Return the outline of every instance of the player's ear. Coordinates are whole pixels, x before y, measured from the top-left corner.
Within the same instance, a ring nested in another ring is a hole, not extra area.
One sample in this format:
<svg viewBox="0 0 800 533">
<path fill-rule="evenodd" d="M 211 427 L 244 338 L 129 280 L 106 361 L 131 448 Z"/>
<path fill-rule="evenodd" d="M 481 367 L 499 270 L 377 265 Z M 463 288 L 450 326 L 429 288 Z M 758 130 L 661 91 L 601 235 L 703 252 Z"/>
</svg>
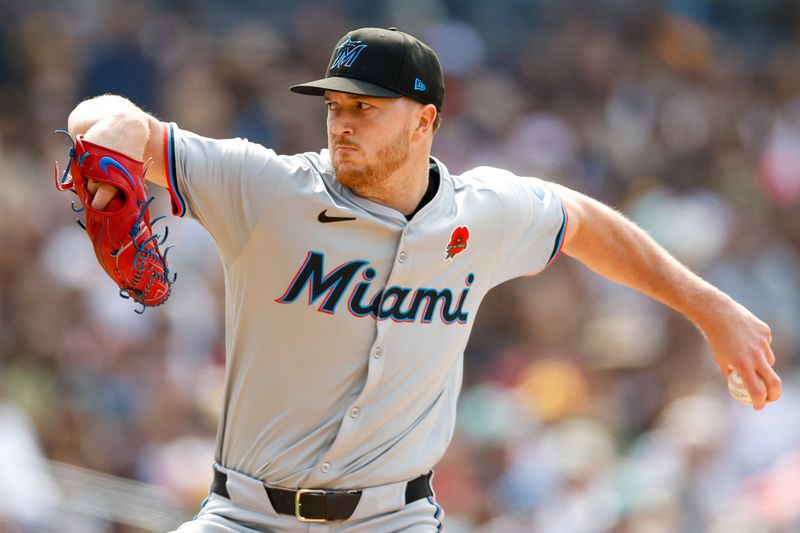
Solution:
<svg viewBox="0 0 800 533">
<path fill-rule="evenodd" d="M 431 104 L 423 105 L 420 104 L 417 114 L 417 125 L 414 133 L 415 137 L 425 135 L 433 129 L 434 123 L 438 112 L 435 106 Z"/>
</svg>

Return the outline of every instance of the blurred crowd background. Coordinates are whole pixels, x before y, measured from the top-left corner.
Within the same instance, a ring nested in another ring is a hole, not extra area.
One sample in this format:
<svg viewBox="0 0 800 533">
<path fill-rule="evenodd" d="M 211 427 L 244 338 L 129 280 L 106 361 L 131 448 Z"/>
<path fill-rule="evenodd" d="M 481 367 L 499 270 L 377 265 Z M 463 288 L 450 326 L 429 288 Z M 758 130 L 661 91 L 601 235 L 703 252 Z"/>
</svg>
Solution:
<svg viewBox="0 0 800 533">
<path fill-rule="evenodd" d="M 435 486 L 449 532 L 634 533 L 788 533 L 800 531 L 800 137 L 800 4 L 795 0 L 589 0 L 201 1 L 0 0 L 0 155 L 3 198 L 0 232 L 0 531 L 134 532 L 146 527 L 125 514 L 142 490 L 179 517 L 191 517 L 207 492 L 224 371 L 222 270 L 211 239 L 194 221 L 169 219 L 172 265 L 180 275 L 168 305 L 138 316 L 101 272 L 69 206 L 72 196 L 54 191 L 52 161 L 66 162 L 67 139 L 53 133 L 81 99 L 108 92 L 126 96 L 149 112 L 209 137 L 243 136 L 287 154 L 325 146 L 323 102 L 291 94 L 287 86 L 323 75 L 334 42 L 350 28 L 394 25 L 423 39 L 438 52 L 446 74 L 446 101 L 433 152 L 456 174 L 477 165 L 493 165 L 565 184 L 613 205 L 637 222 L 682 261 L 747 306 L 771 326 L 784 398 L 758 413 L 731 400 L 700 333 L 679 315 L 632 292 L 604 281 L 566 256 L 536 278 L 516 280 L 495 289 L 483 304 L 468 347 L 456 438 L 436 471 Z M 159 198 L 155 212 L 168 212 L 167 193 L 152 186 Z"/>
</svg>

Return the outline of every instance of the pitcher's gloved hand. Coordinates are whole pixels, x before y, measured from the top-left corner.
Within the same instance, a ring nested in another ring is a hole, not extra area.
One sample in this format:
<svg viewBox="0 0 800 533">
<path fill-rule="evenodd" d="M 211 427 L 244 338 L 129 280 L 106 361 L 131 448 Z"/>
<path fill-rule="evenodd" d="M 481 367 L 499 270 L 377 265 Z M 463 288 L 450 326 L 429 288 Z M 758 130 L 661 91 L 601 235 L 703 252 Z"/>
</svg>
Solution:
<svg viewBox="0 0 800 533">
<path fill-rule="evenodd" d="M 85 140 L 81 134 L 75 140 L 65 131 L 57 130 L 69 136 L 73 143 L 69 153 L 70 161 L 61 178 L 56 164 L 55 186 L 61 191 L 70 190 L 81 200 L 82 208 L 72 207 L 75 212 L 85 212 L 85 224 L 78 220 L 78 224 L 85 229 L 93 245 L 96 256 L 101 266 L 120 288 L 120 296 L 133 299 L 143 305 L 140 314 L 147 307 L 161 306 L 169 297 L 175 277 L 170 278 L 166 260 L 168 247 L 161 252 L 158 247 L 166 241 L 168 228 L 162 236 L 152 233 L 152 225 L 165 216 L 150 220 L 149 205 L 156 197 L 148 197 L 144 176 L 144 164 L 121 153 Z"/>
</svg>

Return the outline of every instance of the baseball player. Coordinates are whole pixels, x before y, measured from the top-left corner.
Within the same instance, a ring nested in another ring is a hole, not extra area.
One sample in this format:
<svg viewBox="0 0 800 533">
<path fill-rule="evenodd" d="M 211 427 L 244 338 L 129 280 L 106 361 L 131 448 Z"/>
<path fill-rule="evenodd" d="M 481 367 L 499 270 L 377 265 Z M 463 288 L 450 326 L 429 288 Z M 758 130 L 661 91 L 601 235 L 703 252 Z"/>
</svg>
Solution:
<svg viewBox="0 0 800 533">
<path fill-rule="evenodd" d="M 349 32 L 336 44 L 324 78 L 290 88 L 296 93 L 319 96 L 327 107 L 328 149 L 287 156 L 243 139 L 215 140 L 160 122 L 120 96 L 102 96 L 80 103 L 69 117 L 70 134 L 138 160 L 154 160 L 146 178 L 169 189 L 174 214 L 193 217 L 212 234 L 224 265 L 226 285 L 226 389 L 218 428 L 213 485 L 196 519 L 179 527 L 178 532 L 325 531 L 347 532 L 440 531 L 445 517 L 431 487 L 432 470 L 452 438 L 462 374 L 462 355 L 480 303 L 489 289 L 509 279 L 541 272 L 564 251 L 601 275 L 653 297 L 688 317 L 704 334 L 724 377 L 734 368 L 741 374 L 757 410 L 780 397 L 781 382 L 774 371 L 769 327 L 743 307 L 687 270 L 622 215 L 594 200 L 559 185 L 483 166 L 457 176 L 430 153 L 444 98 L 443 74 L 435 52 L 417 39 L 396 29 L 363 28 Z M 117 190 L 92 182 L 85 203 L 102 210 Z"/>
</svg>

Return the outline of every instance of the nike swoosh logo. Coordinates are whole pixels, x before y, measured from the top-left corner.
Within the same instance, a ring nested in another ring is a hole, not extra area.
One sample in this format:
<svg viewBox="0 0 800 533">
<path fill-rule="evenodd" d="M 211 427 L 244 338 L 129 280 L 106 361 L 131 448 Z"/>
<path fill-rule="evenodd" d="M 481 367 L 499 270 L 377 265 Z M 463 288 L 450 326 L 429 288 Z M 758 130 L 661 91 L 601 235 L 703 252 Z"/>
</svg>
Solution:
<svg viewBox="0 0 800 533">
<path fill-rule="evenodd" d="M 331 216 L 327 215 L 327 209 L 326 209 L 319 213 L 318 217 L 318 221 L 322 223 L 326 223 L 356 220 L 356 217 L 343 217 Z"/>
<path fill-rule="evenodd" d="M 109 165 L 119 170 L 127 177 L 131 184 L 134 188 L 136 187 L 134 181 L 132 177 L 126 169 L 118 162 L 114 159 L 108 156 L 105 156 L 99 160 L 98 164 L 102 172 L 108 175 L 108 170 L 107 168 Z"/>
</svg>

